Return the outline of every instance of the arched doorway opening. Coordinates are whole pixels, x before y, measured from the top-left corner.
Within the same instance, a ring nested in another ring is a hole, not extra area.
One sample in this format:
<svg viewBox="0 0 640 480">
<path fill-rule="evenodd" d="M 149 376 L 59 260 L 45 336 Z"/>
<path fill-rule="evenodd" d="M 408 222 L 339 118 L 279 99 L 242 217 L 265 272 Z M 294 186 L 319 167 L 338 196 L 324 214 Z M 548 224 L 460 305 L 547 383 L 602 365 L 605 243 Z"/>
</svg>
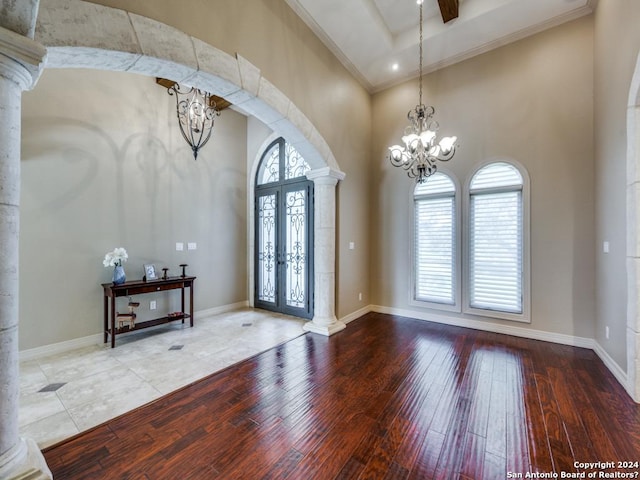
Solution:
<svg viewBox="0 0 640 480">
<path fill-rule="evenodd" d="M 305 175 L 311 170 L 310 166 L 293 146 L 280 137 L 271 143 L 263 153 L 258 167 L 254 185 L 255 197 L 254 207 L 255 249 L 254 303 L 256 307 L 305 318 L 313 318 L 313 184 Z"/>
<path fill-rule="evenodd" d="M 317 333 L 329 335 L 345 327 L 335 316 L 335 185 L 344 177 L 329 146 L 308 118 L 289 99 L 261 74 L 261 70 L 239 55 L 233 56 L 165 24 L 124 11 L 76 0 L 72 9 L 49 3 L 41 4 L 39 17 L 46 18 L 46 31 L 40 32 L 37 28 L 35 39 L 48 47 L 47 68 L 87 68 L 128 72 L 166 78 L 202 89 L 222 97 L 265 124 L 278 135 L 283 136 L 302 155 L 312 169 L 308 176 L 323 199 L 314 203 L 314 217 L 323 221 L 315 226 L 314 278 L 314 317 L 306 328 Z M 169 51 L 161 45 L 182 45 L 180 49 Z M 74 29 L 64 29 L 69 24 L 74 25 Z M 250 304 L 254 293 L 249 292 Z M 114 31 L 121 32 L 118 36 L 113 36 Z"/>
</svg>

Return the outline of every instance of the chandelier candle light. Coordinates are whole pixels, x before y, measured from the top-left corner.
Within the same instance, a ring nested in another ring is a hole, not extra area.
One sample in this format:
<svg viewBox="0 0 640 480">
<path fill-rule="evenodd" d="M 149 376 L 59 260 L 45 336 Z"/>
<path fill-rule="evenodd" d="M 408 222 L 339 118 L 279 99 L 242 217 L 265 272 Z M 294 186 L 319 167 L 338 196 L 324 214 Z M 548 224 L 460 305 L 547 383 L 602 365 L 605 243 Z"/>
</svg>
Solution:
<svg viewBox="0 0 640 480">
<path fill-rule="evenodd" d="M 195 159 L 197 160 L 199 149 L 207 143 L 211 136 L 214 124 L 215 117 L 220 115 L 215 102 L 211 98 L 211 94 L 194 87 L 185 87 L 176 83 L 168 88 L 168 94 L 176 96 L 176 111 L 179 122 L 180 130 L 185 141 L 190 145 Z"/>
<path fill-rule="evenodd" d="M 404 168 L 407 172 L 408 176 L 416 179 L 418 183 L 424 183 L 428 177 L 435 173 L 437 169 L 436 161 L 448 161 L 455 155 L 457 136 L 443 138 L 436 144 L 436 137 L 439 125 L 433 118 L 435 110 L 432 106 L 426 106 L 422 103 L 423 63 L 423 0 L 417 0 L 419 7 L 419 29 L 420 33 L 419 46 L 419 104 L 408 113 L 407 117 L 411 123 L 405 130 L 405 135 L 401 138 L 406 146 L 395 145 L 389 147 L 390 153 L 389 157 L 393 166 Z"/>
</svg>

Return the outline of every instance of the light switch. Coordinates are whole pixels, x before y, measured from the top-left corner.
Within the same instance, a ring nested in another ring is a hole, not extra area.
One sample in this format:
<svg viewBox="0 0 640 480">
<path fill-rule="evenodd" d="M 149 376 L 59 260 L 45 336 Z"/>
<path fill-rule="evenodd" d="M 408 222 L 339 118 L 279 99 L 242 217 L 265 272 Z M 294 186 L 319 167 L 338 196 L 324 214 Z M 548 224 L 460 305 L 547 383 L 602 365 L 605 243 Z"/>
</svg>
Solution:
<svg viewBox="0 0 640 480">
<path fill-rule="evenodd" d="M 605 253 L 609 253 L 609 243 L 608 241 L 604 241 L 603 244 L 603 252 Z"/>
<path fill-rule="evenodd" d="M 184 249 L 184 244 L 181 242 L 177 242 L 176 245 L 176 251 L 183 251 Z"/>
<path fill-rule="evenodd" d="M 188 250 L 196 250 L 197 248 L 197 244 L 194 242 L 189 242 L 188 245 Z"/>
<path fill-rule="evenodd" d="M 349 248 L 350 250 L 354 250 L 355 248 L 355 244 L 352 240 L 350 243 L 349 241 Z"/>
</svg>

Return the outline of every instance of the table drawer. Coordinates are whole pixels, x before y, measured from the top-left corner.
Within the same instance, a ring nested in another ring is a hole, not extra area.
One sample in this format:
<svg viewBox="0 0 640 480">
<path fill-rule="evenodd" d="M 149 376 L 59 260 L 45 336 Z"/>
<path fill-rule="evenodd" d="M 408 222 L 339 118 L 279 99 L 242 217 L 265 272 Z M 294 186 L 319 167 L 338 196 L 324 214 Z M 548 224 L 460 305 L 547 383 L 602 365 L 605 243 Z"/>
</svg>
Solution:
<svg viewBox="0 0 640 480">
<path fill-rule="evenodd" d="M 181 288 L 184 286 L 188 286 L 183 282 L 174 282 L 176 283 L 171 283 L 155 284 L 151 283 L 147 285 L 139 286 L 132 287 L 125 289 L 123 296 L 128 296 L 132 295 L 148 293 L 157 292 L 168 290 L 172 290 L 177 288 Z"/>
</svg>

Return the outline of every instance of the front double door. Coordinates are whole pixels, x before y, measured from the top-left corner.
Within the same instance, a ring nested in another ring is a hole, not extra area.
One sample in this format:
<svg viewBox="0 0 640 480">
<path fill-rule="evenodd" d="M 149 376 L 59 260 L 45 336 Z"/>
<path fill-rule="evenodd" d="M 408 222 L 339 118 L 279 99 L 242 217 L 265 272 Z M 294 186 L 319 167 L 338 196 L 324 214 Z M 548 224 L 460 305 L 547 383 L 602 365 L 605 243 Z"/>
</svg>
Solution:
<svg viewBox="0 0 640 480">
<path fill-rule="evenodd" d="M 278 186 L 260 187 L 256 189 L 255 217 L 256 221 L 256 245 L 255 306 L 257 307 L 305 318 L 313 318 L 313 217 L 313 182 L 305 180 L 282 184 Z"/>
</svg>

